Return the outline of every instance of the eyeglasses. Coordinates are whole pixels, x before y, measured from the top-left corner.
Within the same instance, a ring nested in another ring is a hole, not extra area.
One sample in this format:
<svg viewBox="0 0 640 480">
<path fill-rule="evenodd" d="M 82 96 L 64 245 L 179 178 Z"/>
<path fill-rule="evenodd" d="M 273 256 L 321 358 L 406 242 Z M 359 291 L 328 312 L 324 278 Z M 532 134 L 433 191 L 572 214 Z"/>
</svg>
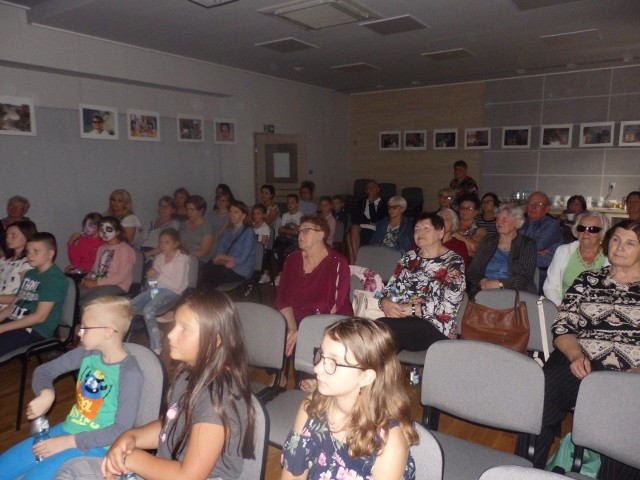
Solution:
<svg viewBox="0 0 640 480">
<path fill-rule="evenodd" d="M 93 122 L 91 123 L 96 124 L 101 124 L 104 122 L 100 120 L 93 120 Z"/>
<path fill-rule="evenodd" d="M 494 201 L 490 200 L 484 200 L 483 199 L 482 204 L 494 204 Z"/>
<path fill-rule="evenodd" d="M 526 205 L 530 207 L 541 207 L 546 206 L 549 204 L 542 202 L 530 202 Z"/>
<path fill-rule="evenodd" d="M 441 195 L 439 195 L 439 198 L 444 199 L 453 199 L 453 196 Z"/>
<path fill-rule="evenodd" d="M 586 231 L 590 233 L 599 233 L 602 229 L 602 227 L 594 226 L 589 226 L 579 225 L 575 228 L 578 232 L 582 233 Z"/>
<path fill-rule="evenodd" d="M 299 232 L 305 234 L 305 235 L 309 234 L 310 230 L 311 231 L 319 232 L 323 230 L 319 229 L 312 228 L 306 227 L 308 228 L 303 228 L 299 230 Z"/>
<path fill-rule="evenodd" d="M 83 334 L 85 330 L 100 329 L 112 329 L 116 334 L 118 331 L 112 327 L 104 326 L 88 327 L 81 325 L 79 329 L 79 331 L 82 335 Z"/>
<path fill-rule="evenodd" d="M 399 208 L 397 209 L 403 208 L 399 205 L 388 205 L 388 209 L 394 209 Z"/>
<path fill-rule="evenodd" d="M 319 348 L 314 348 L 314 365 L 318 365 L 322 361 L 325 372 L 329 375 L 333 375 L 336 371 L 337 367 L 351 368 L 356 369 L 362 370 L 366 370 L 366 368 L 358 366 L 353 365 L 339 364 L 334 360 L 330 358 L 324 356 L 322 350 Z"/>
<path fill-rule="evenodd" d="M 468 206 L 464 207 L 460 207 L 460 210 L 475 210 L 477 209 L 473 206 Z"/>
</svg>

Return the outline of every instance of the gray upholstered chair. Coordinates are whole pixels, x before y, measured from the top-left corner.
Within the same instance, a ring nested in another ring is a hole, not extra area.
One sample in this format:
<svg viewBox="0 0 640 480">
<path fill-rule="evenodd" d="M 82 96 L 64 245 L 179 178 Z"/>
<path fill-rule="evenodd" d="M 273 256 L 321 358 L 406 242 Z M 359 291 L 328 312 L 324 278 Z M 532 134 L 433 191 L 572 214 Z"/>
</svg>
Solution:
<svg viewBox="0 0 640 480">
<path fill-rule="evenodd" d="M 479 480 L 557 480 L 566 479 L 566 477 L 562 475 L 532 468 L 510 465 L 504 465 L 502 466 L 493 467 L 487 470 L 481 475 Z"/>
<path fill-rule="evenodd" d="M 383 282 L 387 282 L 392 275 L 398 262 L 402 256 L 401 251 L 384 246 L 378 245 L 362 245 L 358 252 L 356 260 L 356 265 L 368 268 L 379 274 L 382 278 Z"/>
<path fill-rule="evenodd" d="M 144 425 L 159 418 L 160 408 L 163 396 L 165 373 L 164 369 L 157 355 L 145 346 L 133 343 L 124 343 L 126 350 L 135 357 L 138 364 L 143 373 L 144 378 L 144 382 L 135 424 L 136 427 Z"/>
<path fill-rule="evenodd" d="M 269 419 L 264 410 L 264 408 L 255 396 L 252 396 L 252 400 L 255 411 L 255 459 L 244 459 L 242 474 L 240 478 L 247 479 L 264 480 L 267 459 L 269 428 Z"/>
<path fill-rule="evenodd" d="M 534 360 L 517 352 L 492 344 L 467 340 L 451 340 L 438 342 L 431 346 L 426 354 L 421 394 L 421 402 L 425 409 L 422 423 L 430 429 L 440 444 L 444 454 L 444 480 L 477 480 L 484 471 L 492 466 L 512 464 L 531 467 L 534 450 L 535 437 L 541 429 L 544 394 L 544 376 L 542 370 Z M 528 459 L 495 450 L 451 436 L 436 431 L 439 411 L 443 411 L 456 417 L 492 428 L 529 434 Z"/>
<path fill-rule="evenodd" d="M 441 480 L 443 477 L 443 455 L 441 447 L 433 435 L 425 427 L 418 423 L 415 423 L 415 427 L 418 433 L 420 440 L 419 445 L 414 445 L 410 447 L 410 451 L 414 459 L 416 467 L 416 480 Z"/>
</svg>

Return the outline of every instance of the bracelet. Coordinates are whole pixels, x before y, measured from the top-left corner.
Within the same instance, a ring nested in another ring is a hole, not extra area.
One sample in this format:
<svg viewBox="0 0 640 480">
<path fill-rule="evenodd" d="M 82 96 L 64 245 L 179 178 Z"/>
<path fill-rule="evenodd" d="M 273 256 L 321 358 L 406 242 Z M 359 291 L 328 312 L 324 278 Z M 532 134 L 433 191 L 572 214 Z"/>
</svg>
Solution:
<svg viewBox="0 0 640 480">
<path fill-rule="evenodd" d="M 416 304 L 413 302 L 412 301 L 411 308 L 411 312 L 412 316 L 416 316 Z"/>
<path fill-rule="evenodd" d="M 382 309 L 383 311 L 382 302 L 385 297 L 382 297 L 378 299 L 378 306 L 381 311 Z"/>
</svg>

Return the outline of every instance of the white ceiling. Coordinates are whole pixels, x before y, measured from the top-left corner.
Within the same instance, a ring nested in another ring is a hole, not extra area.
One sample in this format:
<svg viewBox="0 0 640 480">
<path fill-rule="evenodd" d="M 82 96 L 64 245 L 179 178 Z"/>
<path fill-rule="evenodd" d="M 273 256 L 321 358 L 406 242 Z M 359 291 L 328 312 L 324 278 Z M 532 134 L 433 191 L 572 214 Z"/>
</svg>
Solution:
<svg viewBox="0 0 640 480">
<path fill-rule="evenodd" d="M 429 28 L 388 35 L 382 35 L 357 23 L 310 31 L 262 14 L 258 10 L 282 3 L 287 0 L 240 0 L 208 10 L 187 0 L 9 0 L 15 4 L 30 8 L 28 14 L 30 22 L 282 78 L 348 93 L 462 82 L 625 65 L 640 64 L 640 0 L 357 0 L 360 4 L 377 13 L 383 19 L 409 14 Z M 290 37 L 318 47 L 289 53 L 282 53 L 254 45 Z M 422 53 L 466 49 L 474 56 L 441 61 L 431 60 Z M 364 62 L 378 69 L 365 72 L 347 73 L 331 67 Z M 589 30 L 571 40 L 553 37 L 546 42 L 540 37 Z M 515 3 L 550 5 L 541 8 L 521 9 Z"/>
</svg>

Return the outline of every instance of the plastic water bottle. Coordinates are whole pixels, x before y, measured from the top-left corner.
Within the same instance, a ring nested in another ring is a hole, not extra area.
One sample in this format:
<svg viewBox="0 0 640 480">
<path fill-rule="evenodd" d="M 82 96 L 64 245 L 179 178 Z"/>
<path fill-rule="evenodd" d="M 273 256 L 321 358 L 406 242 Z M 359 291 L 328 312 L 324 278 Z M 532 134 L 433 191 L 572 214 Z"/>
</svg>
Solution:
<svg viewBox="0 0 640 480">
<path fill-rule="evenodd" d="M 49 423 L 47 417 L 44 415 L 42 415 L 31 421 L 31 432 L 33 439 L 33 445 L 50 438 L 49 431 Z M 36 462 L 40 462 L 44 457 L 44 455 L 36 455 L 35 458 Z"/>
<path fill-rule="evenodd" d="M 149 280 L 150 294 L 151 298 L 154 299 L 158 293 L 158 284 L 157 280 Z"/>
<path fill-rule="evenodd" d="M 409 382 L 411 386 L 415 386 L 415 385 L 419 384 L 420 380 L 418 367 L 414 366 L 412 366 L 410 371 L 409 378 Z"/>
<path fill-rule="evenodd" d="M 130 471 L 125 474 L 122 475 L 118 478 L 121 480 L 136 480 L 137 478 L 136 474 L 131 471 Z"/>
</svg>

